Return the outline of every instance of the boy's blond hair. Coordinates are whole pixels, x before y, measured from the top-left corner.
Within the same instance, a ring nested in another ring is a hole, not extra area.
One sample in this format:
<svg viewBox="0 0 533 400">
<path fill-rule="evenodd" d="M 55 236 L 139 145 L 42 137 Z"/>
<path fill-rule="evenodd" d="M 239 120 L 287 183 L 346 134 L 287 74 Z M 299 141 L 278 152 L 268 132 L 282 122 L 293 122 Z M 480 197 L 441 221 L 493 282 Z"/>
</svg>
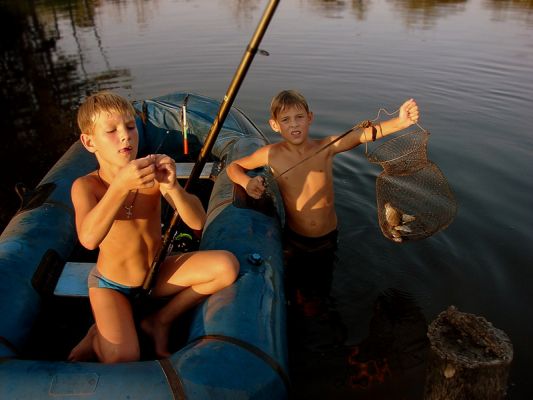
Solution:
<svg viewBox="0 0 533 400">
<path fill-rule="evenodd" d="M 270 110 L 272 119 L 276 119 L 279 113 L 285 109 L 293 106 L 300 107 L 304 108 L 307 113 L 309 112 L 309 107 L 307 102 L 303 95 L 298 92 L 294 90 L 286 90 L 282 91 L 274 97 L 271 103 Z"/>
<path fill-rule="evenodd" d="M 96 117 L 102 112 L 107 112 L 114 111 L 123 114 L 127 114 L 134 118 L 136 112 L 130 102 L 121 96 L 108 91 L 101 91 L 90 96 L 83 102 L 79 108 L 77 118 L 78 125 L 82 133 L 92 134 Z"/>
</svg>

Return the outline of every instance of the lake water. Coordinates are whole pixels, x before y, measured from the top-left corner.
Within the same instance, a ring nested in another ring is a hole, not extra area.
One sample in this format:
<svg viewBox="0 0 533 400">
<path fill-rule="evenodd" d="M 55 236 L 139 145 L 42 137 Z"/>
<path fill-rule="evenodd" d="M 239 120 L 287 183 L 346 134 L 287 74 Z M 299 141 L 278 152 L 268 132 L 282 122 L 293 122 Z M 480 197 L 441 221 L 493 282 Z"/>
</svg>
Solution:
<svg viewBox="0 0 533 400">
<path fill-rule="evenodd" d="M 401 245 L 384 238 L 377 224 L 375 184 L 381 168 L 367 161 L 363 147 L 337 156 L 334 169 L 339 227 L 339 245 L 326 316 L 304 320 L 306 337 L 292 349 L 291 364 L 296 398 L 420 399 L 423 382 L 425 326 L 450 305 L 484 317 L 509 335 L 515 348 L 507 398 L 531 399 L 533 385 L 530 380 L 533 289 L 533 247 L 531 242 L 533 173 L 533 2 L 485 0 L 452 1 L 382 0 L 364 1 L 282 0 L 260 47 L 271 55 L 257 56 L 234 102 L 273 140 L 277 140 L 267 123 L 270 98 L 283 89 L 296 88 L 306 96 L 315 115 L 312 132 L 315 137 L 342 132 L 361 120 L 374 118 L 381 107 L 394 112 L 406 98 L 416 98 L 422 113 L 420 124 L 430 131 L 429 158 L 439 166 L 455 194 L 459 210 L 451 226 L 427 239 Z M 74 118 L 80 99 L 97 89 L 113 89 L 133 100 L 158 96 L 180 89 L 222 99 L 267 2 L 263 0 L 221 0 L 41 1 L 26 3 L 5 0 L 0 5 L 2 63 L 0 67 L 2 145 L 0 150 L 1 220 L 2 229 L 19 204 L 13 188 L 17 181 L 34 187 L 77 136 Z"/>
</svg>

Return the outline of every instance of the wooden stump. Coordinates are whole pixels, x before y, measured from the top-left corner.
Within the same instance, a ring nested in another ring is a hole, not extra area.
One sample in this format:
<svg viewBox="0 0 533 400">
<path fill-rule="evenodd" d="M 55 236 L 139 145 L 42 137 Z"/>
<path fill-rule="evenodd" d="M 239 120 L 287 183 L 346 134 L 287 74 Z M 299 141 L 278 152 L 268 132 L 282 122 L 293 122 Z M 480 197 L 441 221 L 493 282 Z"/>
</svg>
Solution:
<svg viewBox="0 0 533 400">
<path fill-rule="evenodd" d="M 441 313 L 430 325 L 428 329 L 428 335 L 430 342 L 430 350 L 428 358 L 424 398 L 426 400 L 500 400 L 505 397 L 510 366 L 513 356 L 512 344 L 507 335 L 482 317 L 460 312 L 452 305 L 447 310 Z"/>
</svg>

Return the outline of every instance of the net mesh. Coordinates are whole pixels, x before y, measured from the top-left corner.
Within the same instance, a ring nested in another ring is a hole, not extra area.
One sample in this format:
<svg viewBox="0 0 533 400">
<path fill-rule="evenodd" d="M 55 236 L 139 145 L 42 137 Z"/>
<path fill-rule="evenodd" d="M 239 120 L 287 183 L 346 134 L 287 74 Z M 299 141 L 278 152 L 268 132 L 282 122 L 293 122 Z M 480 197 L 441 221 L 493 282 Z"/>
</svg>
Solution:
<svg viewBox="0 0 533 400">
<path fill-rule="evenodd" d="M 367 155 L 368 161 L 381 165 L 383 170 L 376 180 L 376 193 L 378 220 L 381 230 L 385 237 L 399 243 L 427 238 L 445 228 L 452 222 L 456 212 L 456 201 L 446 179 L 438 167 L 427 158 L 427 147 L 429 132 L 420 128 L 389 140 Z"/>
</svg>

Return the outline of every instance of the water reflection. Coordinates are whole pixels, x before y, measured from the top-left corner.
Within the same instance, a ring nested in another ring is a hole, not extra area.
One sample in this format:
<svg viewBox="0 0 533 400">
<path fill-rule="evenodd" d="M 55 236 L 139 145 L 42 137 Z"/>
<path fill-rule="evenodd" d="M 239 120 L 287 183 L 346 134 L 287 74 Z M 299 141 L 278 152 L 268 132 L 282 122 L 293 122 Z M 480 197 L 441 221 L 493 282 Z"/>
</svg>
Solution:
<svg viewBox="0 0 533 400">
<path fill-rule="evenodd" d="M 533 26 L 533 0 L 486 0 L 485 5 L 494 12 L 494 19 L 498 21 L 504 21 L 508 18 L 511 18 L 523 21 L 529 26 Z"/>
<path fill-rule="evenodd" d="M 0 153 L 0 190 L 2 194 L 0 201 L 0 229 L 4 228 L 12 214 L 16 211 L 19 202 L 14 190 L 15 183 L 21 181 L 30 187 L 35 186 L 45 173 L 76 138 L 77 129 L 74 123 L 74 117 L 79 101 L 85 94 L 104 87 L 112 86 L 112 82 L 130 77 L 127 69 L 112 70 L 107 59 L 94 20 L 94 3 L 90 1 L 66 2 L 57 1 L 38 3 L 0 3 L 0 51 L 2 62 L 0 66 L 0 84 L 2 88 L 0 128 L 4 133 L 2 149 Z M 92 29 L 106 66 L 103 71 L 90 75 L 84 65 L 85 53 L 90 50 L 83 48 L 77 31 L 82 28 Z M 78 45 L 75 53 L 67 52 L 58 45 L 59 41 L 71 33 Z"/>
<path fill-rule="evenodd" d="M 373 305 L 373 314 L 369 322 L 367 337 L 354 346 L 344 345 L 346 328 L 338 313 L 333 312 L 331 306 L 327 307 L 322 302 L 322 307 L 304 308 L 306 312 L 297 320 L 293 314 L 291 321 L 298 329 L 297 336 L 289 342 L 292 346 L 291 370 L 296 399 L 327 398 L 342 399 L 346 398 L 369 399 L 383 398 L 392 399 L 401 393 L 404 398 L 416 399 L 421 398 L 424 382 L 426 361 L 429 344 L 427 337 L 427 323 L 421 309 L 411 294 L 392 287 L 379 294 Z"/>
</svg>

